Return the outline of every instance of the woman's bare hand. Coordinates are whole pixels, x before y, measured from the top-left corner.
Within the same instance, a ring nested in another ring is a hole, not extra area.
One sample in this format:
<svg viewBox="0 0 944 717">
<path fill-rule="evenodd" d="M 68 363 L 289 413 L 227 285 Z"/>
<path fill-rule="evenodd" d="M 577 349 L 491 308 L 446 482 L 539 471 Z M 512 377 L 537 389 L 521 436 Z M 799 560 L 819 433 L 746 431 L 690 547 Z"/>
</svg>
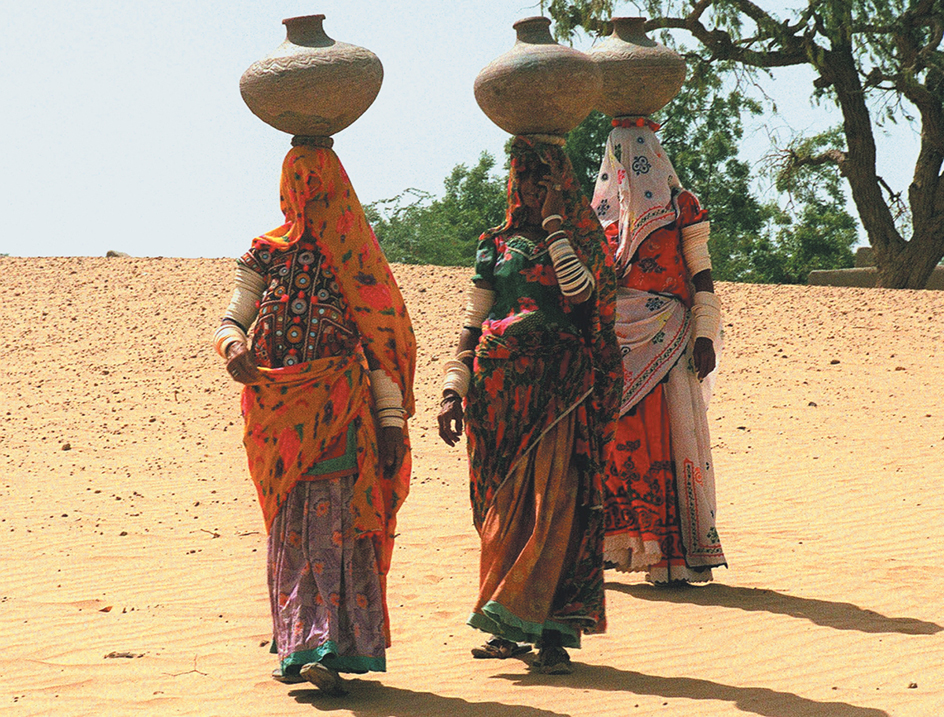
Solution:
<svg viewBox="0 0 944 717">
<path fill-rule="evenodd" d="M 462 436 L 463 430 L 463 410 L 461 397 L 453 391 L 448 391 L 442 401 L 438 419 L 440 437 L 450 446 L 456 445 Z"/>
<path fill-rule="evenodd" d="M 378 448 L 380 465 L 387 478 L 391 477 L 399 471 L 405 457 L 407 449 L 406 442 L 406 433 L 401 427 L 387 427 L 379 428 L 378 441 Z"/>
<path fill-rule="evenodd" d="M 227 358 L 227 371 L 235 381 L 246 385 L 260 382 L 264 379 L 257 367 L 251 353 L 246 345 L 238 342 L 230 343 L 226 350 Z"/>
<path fill-rule="evenodd" d="M 716 357 L 714 347 L 712 341 L 706 337 L 698 337 L 695 341 L 693 352 L 693 359 L 699 380 L 702 380 L 715 369 L 716 362 Z"/>
<path fill-rule="evenodd" d="M 549 173 L 538 183 L 545 188 L 546 192 L 544 202 L 542 208 L 542 217 L 545 218 L 552 215 L 564 215 L 563 186 L 563 178 L 559 168 L 554 162 L 549 164 Z M 555 231 L 560 228 L 559 223 L 552 222 L 545 228 L 549 231 Z"/>
</svg>

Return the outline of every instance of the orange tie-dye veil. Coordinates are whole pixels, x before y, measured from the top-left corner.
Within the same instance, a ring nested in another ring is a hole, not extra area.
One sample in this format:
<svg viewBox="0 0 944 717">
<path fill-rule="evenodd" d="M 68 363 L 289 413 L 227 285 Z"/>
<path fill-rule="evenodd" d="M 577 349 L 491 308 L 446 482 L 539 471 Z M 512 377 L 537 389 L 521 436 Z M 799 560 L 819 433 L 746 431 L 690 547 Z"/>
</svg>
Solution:
<svg viewBox="0 0 944 717">
<path fill-rule="evenodd" d="M 374 539 L 382 585 L 389 569 L 398 509 L 408 494 L 411 465 L 409 449 L 399 472 L 388 476 L 379 465 L 367 375 L 357 356 L 315 360 L 294 366 L 272 369 L 260 368 L 265 382 L 245 387 L 242 410 L 246 420 L 245 443 L 251 474 L 257 489 L 267 529 L 298 480 L 353 420 L 359 423 L 362 435 L 358 447 L 358 474 L 351 506 L 356 534 Z M 416 356 L 415 338 L 403 298 L 348 177 L 334 151 L 325 147 L 294 146 L 285 158 L 281 178 L 281 205 L 286 223 L 254 240 L 253 247 L 265 245 L 275 251 L 287 249 L 308 233 L 320 249 L 350 309 L 364 352 L 372 366 L 380 368 L 399 386 L 408 416 L 414 413 L 413 381 Z"/>
<path fill-rule="evenodd" d="M 403 299 L 389 266 L 344 169 L 333 150 L 326 147 L 295 146 L 288 153 L 283 163 L 280 187 L 280 204 L 287 223 L 254 239 L 254 245 L 265 244 L 277 250 L 290 246 L 300 239 L 307 228 L 332 269 L 359 329 L 364 348 L 399 386 L 404 395 L 404 406 L 411 416 L 414 410 L 413 379 L 415 368 L 415 339 Z"/>
</svg>

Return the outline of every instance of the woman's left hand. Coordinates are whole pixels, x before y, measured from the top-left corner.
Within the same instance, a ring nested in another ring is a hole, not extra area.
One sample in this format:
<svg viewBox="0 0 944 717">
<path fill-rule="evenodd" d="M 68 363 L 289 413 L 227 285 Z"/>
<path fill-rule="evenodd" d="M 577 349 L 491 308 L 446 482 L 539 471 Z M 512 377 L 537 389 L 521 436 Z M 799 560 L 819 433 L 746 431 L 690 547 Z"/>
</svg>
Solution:
<svg viewBox="0 0 944 717">
<path fill-rule="evenodd" d="M 698 337 L 695 341 L 693 352 L 693 359 L 699 380 L 702 380 L 715 369 L 716 361 L 716 357 L 713 342 L 708 337 Z"/>
<path fill-rule="evenodd" d="M 463 420 L 464 416 L 462 399 L 455 391 L 449 390 L 443 398 L 438 418 L 439 434 L 445 443 L 451 447 L 456 445 L 461 438 L 463 431 Z"/>
<path fill-rule="evenodd" d="M 406 435 L 404 429 L 397 427 L 380 427 L 378 437 L 378 448 L 380 465 L 387 478 L 395 475 L 399 470 L 405 457 L 407 449 L 406 442 Z"/>
</svg>

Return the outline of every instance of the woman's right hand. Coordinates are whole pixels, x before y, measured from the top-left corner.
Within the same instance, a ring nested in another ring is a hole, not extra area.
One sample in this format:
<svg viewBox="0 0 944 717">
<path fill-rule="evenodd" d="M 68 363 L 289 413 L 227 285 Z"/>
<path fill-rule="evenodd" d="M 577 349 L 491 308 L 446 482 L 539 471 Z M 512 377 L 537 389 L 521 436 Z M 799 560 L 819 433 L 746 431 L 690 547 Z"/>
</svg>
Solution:
<svg viewBox="0 0 944 717">
<path fill-rule="evenodd" d="M 441 408 L 438 416 L 439 432 L 440 437 L 450 446 L 456 445 L 462 436 L 463 430 L 463 415 L 462 398 L 455 392 L 450 390 L 446 392 L 441 404 Z"/>
<path fill-rule="evenodd" d="M 263 381 L 263 376 L 257 367 L 251 353 L 246 345 L 239 342 L 235 342 L 228 345 L 226 349 L 227 361 L 227 371 L 235 381 L 247 385 Z"/>
</svg>

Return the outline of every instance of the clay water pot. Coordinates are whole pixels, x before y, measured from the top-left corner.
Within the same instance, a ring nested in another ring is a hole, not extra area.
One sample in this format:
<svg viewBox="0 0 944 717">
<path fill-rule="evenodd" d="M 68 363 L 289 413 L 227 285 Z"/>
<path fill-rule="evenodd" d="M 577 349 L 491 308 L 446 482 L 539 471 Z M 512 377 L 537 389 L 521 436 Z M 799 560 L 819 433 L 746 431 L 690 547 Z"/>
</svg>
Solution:
<svg viewBox="0 0 944 717">
<path fill-rule="evenodd" d="M 536 134 L 563 135 L 577 126 L 593 108 L 602 85 L 601 72 L 586 54 L 554 42 L 549 30 L 550 20 L 545 17 L 532 17 L 520 20 L 513 25 L 518 38 L 512 49 L 498 57 L 481 70 L 474 83 L 475 98 L 484 113 L 499 127 L 512 134 Z"/>
<path fill-rule="evenodd" d="M 240 89 L 243 99 L 255 115 L 275 128 L 293 135 L 326 136 L 336 133 L 348 126 L 367 110 L 379 92 L 383 76 L 382 65 L 378 57 L 365 48 L 333 40 L 325 34 L 323 27 L 324 14 L 283 19 L 287 34 L 286 40 L 268 56 L 252 64 L 240 78 Z"/>
<path fill-rule="evenodd" d="M 644 32 L 645 17 L 616 17 L 612 19 L 613 31 L 611 35 L 591 49 L 588 54 L 602 72 L 604 86 L 595 108 L 609 116 L 648 116 L 662 108 L 678 93 L 685 79 L 686 68 L 684 59 L 675 51 L 650 39 Z"/>
</svg>

